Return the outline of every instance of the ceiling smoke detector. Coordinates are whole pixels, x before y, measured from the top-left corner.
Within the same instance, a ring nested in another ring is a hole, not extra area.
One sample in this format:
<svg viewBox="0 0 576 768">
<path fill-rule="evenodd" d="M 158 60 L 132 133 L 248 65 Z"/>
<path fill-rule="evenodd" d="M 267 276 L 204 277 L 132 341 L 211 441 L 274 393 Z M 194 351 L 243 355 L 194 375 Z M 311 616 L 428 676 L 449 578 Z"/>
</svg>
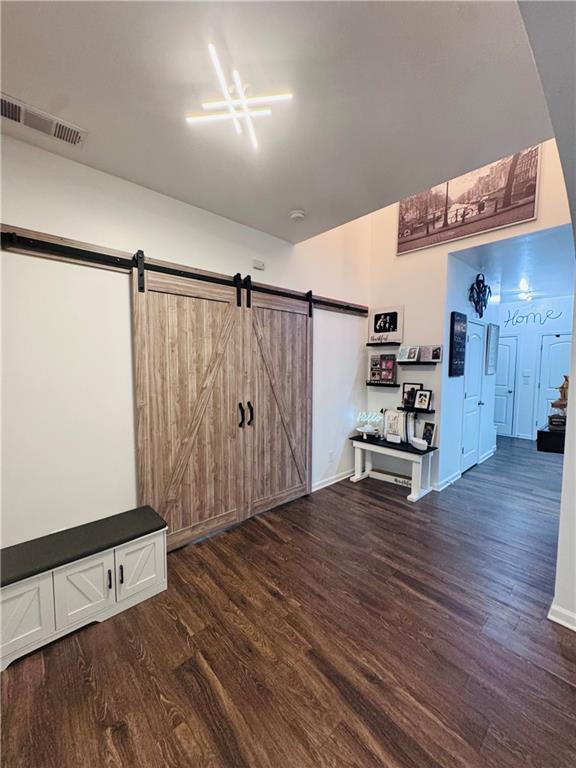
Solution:
<svg viewBox="0 0 576 768">
<path fill-rule="evenodd" d="M 295 209 L 290 212 L 289 217 L 291 221 L 296 222 L 300 222 L 304 220 L 306 215 L 305 211 L 302 209 Z"/>
<path fill-rule="evenodd" d="M 23 125 L 29 128 L 74 146 L 82 145 L 87 135 L 87 131 L 72 124 L 65 122 L 54 116 L 35 108 L 4 93 L 1 93 L 0 104 L 0 117 Z"/>
</svg>

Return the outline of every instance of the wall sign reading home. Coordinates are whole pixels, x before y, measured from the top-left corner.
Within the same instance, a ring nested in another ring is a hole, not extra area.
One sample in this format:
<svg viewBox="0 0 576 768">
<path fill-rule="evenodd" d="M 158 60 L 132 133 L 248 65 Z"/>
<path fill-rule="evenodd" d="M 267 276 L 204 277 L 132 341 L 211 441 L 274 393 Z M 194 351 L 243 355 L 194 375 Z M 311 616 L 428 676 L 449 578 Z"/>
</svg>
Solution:
<svg viewBox="0 0 576 768">
<path fill-rule="evenodd" d="M 504 321 L 504 327 L 513 327 L 521 325 L 538 325 L 543 326 L 549 321 L 554 321 L 560 319 L 564 315 L 562 311 L 555 312 L 552 308 L 544 312 L 534 311 L 522 313 L 518 309 L 512 310 L 508 309 L 507 317 Z"/>
<path fill-rule="evenodd" d="M 530 220 L 536 218 L 536 206 L 539 154 L 540 146 L 536 145 L 400 201 L 397 254 L 401 254 Z"/>
<path fill-rule="evenodd" d="M 372 311 L 369 318 L 369 332 L 368 343 L 374 344 L 401 343 L 403 338 L 403 322 L 404 306 L 394 306 Z"/>
</svg>

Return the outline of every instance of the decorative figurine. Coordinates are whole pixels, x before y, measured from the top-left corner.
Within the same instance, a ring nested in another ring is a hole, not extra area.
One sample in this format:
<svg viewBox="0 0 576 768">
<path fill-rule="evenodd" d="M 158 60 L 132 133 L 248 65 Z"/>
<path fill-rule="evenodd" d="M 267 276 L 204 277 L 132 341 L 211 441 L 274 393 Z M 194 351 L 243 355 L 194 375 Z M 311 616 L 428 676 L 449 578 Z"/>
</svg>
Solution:
<svg viewBox="0 0 576 768">
<path fill-rule="evenodd" d="M 473 305 L 479 317 L 482 318 L 490 297 L 492 294 L 491 288 L 486 283 L 484 273 L 478 273 L 474 282 L 470 287 L 469 292 L 469 300 Z"/>
<path fill-rule="evenodd" d="M 552 413 L 548 418 L 548 426 L 550 431 L 555 432 L 565 431 L 566 427 L 566 411 L 568 403 L 569 381 L 569 375 L 563 375 L 563 382 L 558 389 L 560 397 L 551 403 L 551 408 L 556 409 L 557 413 Z"/>
</svg>

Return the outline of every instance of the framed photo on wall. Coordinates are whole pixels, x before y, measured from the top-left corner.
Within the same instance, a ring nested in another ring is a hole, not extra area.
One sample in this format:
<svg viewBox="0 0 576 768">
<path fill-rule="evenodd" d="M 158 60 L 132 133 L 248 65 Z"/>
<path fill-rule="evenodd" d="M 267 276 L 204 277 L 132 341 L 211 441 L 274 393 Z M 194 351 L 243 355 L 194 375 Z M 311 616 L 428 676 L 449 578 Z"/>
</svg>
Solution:
<svg viewBox="0 0 576 768">
<path fill-rule="evenodd" d="M 486 356 L 485 365 L 485 371 L 486 375 L 495 375 L 497 368 L 497 363 L 499 342 L 500 328 L 498 325 L 490 323 L 487 328 Z"/>
<path fill-rule="evenodd" d="M 402 406 L 409 408 L 415 407 L 414 406 L 418 391 L 422 390 L 422 383 L 403 383 L 402 388 Z"/>
<path fill-rule="evenodd" d="M 540 145 L 534 145 L 407 198 L 400 200 L 397 246 L 398 255 L 475 235 L 492 230 L 535 219 L 537 214 L 537 193 L 539 174 Z"/>
<path fill-rule="evenodd" d="M 368 343 L 372 344 L 401 343 L 403 339 L 403 326 L 404 306 L 393 306 L 371 311 L 369 317 L 369 328 Z"/>
<path fill-rule="evenodd" d="M 430 345 L 426 346 L 420 346 L 420 351 L 419 362 L 441 362 L 443 349 L 442 345 Z"/>
<path fill-rule="evenodd" d="M 452 377 L 464 376 L 467 330 L 467 315 L 454 311 L 451 314 L 450 339 L 449 376 Z"/>
<path fill-rule="evenodd" d="M 415 392 L 415 397 L 414 408 L 425 411 L 429 411 L 431 403 L 432 391 L 427 389 L 421 389 Z"/>
<path fill-rule="evenodd" d="M 417 362 L 419 357 L 419 352 L 420 348 L 417 346 L 401 346 L 398 352 L 397 359 L 400 362 Z"/>
</svg>

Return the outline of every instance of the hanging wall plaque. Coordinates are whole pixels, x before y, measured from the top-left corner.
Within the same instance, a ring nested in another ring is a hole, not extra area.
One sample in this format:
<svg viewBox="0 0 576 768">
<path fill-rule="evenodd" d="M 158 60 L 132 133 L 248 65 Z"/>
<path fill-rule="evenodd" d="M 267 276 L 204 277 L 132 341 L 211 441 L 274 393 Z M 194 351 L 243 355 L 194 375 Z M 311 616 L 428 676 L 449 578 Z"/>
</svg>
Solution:
<svg viewBox="0 0 576 768">
<path fill-rule="evenodd" d="M 450 339 L 449 372 L 450 377 L 464 376 L 467 328 L 467 317 L 465 314 L 453 311 L 451 314 Z"/>
</svg>

